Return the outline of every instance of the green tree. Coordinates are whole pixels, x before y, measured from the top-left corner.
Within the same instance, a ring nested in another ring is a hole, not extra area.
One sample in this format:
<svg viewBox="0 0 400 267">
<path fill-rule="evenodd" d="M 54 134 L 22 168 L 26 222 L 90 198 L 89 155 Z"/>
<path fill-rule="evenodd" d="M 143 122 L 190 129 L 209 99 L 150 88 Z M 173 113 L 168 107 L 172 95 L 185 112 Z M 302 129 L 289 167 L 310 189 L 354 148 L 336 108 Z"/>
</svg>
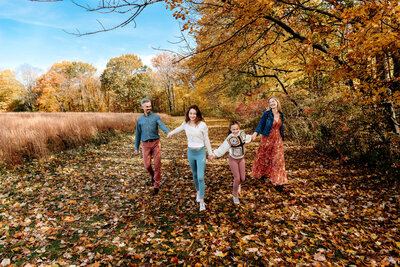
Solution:
<svg viewBox="0 0 400 267">
<path fill-rule="evenodd" d="M 148 72 L 147 67 L 143 65 L 140 58 L 133 54 L 127 54 L 121 56 L 112 58 L 107 64 L 106 68 L 101 76 L 101 87 L 105 97 L 107 108 L 110 111 L 120 112 L 135 111 L 139 111 L 140 105 L 140 99 L 148 96 L 152 87 L 152 82 L 151 77 Z"/>
</svg>

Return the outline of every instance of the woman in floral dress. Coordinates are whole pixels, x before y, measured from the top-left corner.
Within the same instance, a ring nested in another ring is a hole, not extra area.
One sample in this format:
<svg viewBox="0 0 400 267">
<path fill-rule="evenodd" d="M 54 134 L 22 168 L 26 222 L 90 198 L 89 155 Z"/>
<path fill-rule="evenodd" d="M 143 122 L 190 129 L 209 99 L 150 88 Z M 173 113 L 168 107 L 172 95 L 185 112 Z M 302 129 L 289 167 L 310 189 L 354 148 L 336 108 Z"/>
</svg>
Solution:
<svg viewBox="0 0 400 267">
<path fill-rule="evenodd" d="M 283 125 L 284 121 L 279 100 L 275 97 L 270 97 L 268 101 L 269 106 L 267 111 L 265 111 L 252 137 L 253 142 L 260 133 L 262 135 L 260 144 L 254 160 L 252 171 L 252 177 L 259 178 L 264 176 L 269 177 L 272 183 L 278 191 L 282 191 L 284 185 L 288 183 L 285 169 L 284 150 L 283 142 L 284 138 L 283 129 Z"/>
</svg>

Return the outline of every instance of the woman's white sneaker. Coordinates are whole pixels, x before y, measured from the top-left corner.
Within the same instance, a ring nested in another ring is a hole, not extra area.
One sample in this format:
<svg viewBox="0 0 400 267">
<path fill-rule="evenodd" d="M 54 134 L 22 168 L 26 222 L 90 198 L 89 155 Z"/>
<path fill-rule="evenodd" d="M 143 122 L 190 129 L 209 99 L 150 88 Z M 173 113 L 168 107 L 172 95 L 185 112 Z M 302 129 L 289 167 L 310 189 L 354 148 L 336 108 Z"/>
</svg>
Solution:
<svg viewBox="0 0 400 267">
<path fill-rule="evenodd" d="M 238 204 L 236 205 L 240 204 L 239 198 L 234 196 L 233 195 L 233 200 L 234 204 Z"/>
<path fill-rule="evenodd" d="M 205 203 L 204 202 L 200 202 L 200 211 L 206 210 L 205 209 Z"/>
</svg>

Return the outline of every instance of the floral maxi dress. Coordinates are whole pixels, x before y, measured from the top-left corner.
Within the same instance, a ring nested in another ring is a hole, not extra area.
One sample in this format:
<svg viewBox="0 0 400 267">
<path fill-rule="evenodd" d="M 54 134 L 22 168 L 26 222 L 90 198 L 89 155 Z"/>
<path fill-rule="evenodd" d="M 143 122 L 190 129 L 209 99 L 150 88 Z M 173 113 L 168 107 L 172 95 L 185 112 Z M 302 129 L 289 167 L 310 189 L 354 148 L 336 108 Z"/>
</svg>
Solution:
<svg viewBox="0 0 400 267">
<path fill-rule="evenodd" d="M 260 178 L 265 175 L 270 178 L 273 186 L 287 184 L 288 182 L 285 169 L 284 150 L 283 141 L 280 132 L 280 128 L 282 124 L 280 117 L 277 123 L 274 119 L 274 121 L 270 133 L 270 137 L 262 135 L 261 141 L 257 152 L 254 161 L 252 172 L 252 176 L 256 178 Z"/>
</svg>

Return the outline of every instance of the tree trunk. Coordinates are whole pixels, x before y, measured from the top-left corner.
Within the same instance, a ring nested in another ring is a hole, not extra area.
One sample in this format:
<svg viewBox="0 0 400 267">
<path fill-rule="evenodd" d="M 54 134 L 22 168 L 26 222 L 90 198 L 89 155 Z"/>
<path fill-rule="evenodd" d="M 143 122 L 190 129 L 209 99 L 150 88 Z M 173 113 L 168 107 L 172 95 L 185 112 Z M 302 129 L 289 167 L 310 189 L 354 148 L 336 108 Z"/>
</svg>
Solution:
<svg viewBox="0 0 400 267">
<path fill-rule="evenodd" d="M 390 117 L 391 125 L 394 132 L 398 135 L 400 135 L 400 127 L 399 123 L 397 119 L 396 113 L 393 101 L 388 101 L 385 106 L 388 113 Z"/>
<path fill-rule="evenodd" d="M 393 79 L 394 81 L 391 86 L 392 92 L 396 92 L 400 91 L 400 54 L 399 50 L 395 48 L 396 49 L 393 49 L 392 57 L 393 61 Z M 397 135 L 400 135 L 400 125 L 398 119 L 397 121 L 396 111 L 394 105 L 394 104 L 391 100 L 390 104 L 390 108 L 391 118 L 393 125 L 394 130 Z"/>
<path fill-rule="evenodd" d="M 174 88 L 174 84 L 171 84 L 172 101 L 172 105 L 173 111 L 174 112 L 176 111 L 175 106 L 175 95 Z"/>
<path fill-rule="evenodd" d="M 169 111 L 172 112 L 172 101 L 171 90 L 171 86 L 169 81 L 168 80 L 167 87 L 168 101 L 169 107 Z"/>
<path fill-rule="evenodd" d="M 386 116 L 388 117 L 388 121 L 390 121 L 391 127 L 393 131 L 394 132 L 398 135 L 400 135 L 400 129 L 395 110 L 393 101 L 390 99 L 387 100 L 389 101 L 385 101 L 384 105 L 386 112 Z M 386 56 L 382 53 L 376 56 L 377 71 L 377 75 L 378 79 L 382 82 L 388 81 L 389 77 L 390 77 L 388 64 L 386 64 L 386 60 L 387 60 Z M 399 60 L 397 59 L 393 59 L 394 65 L 394 72 L 399 71 L 398 69 L 400 66 L 396 66 L 396 60 Z M 391 89 L 387 89 L 391 92 L 388 92 L 390 98 L 391 94 L 392 96 L 393 90 Z M 395 89 L 397 88 L 392 88 Z"/>
</svg>

